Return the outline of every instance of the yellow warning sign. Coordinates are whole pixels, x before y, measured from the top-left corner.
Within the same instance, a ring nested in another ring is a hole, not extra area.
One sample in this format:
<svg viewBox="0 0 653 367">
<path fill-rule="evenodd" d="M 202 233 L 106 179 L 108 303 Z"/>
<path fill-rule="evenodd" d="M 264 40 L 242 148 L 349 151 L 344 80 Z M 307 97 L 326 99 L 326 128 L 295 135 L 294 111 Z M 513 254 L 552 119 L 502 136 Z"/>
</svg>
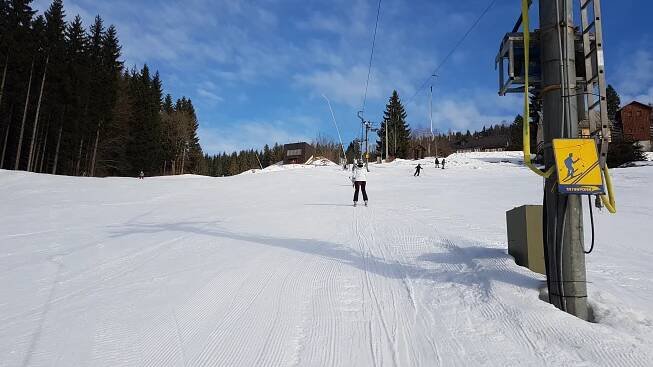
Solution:
<svg viewBox="0 0 653 367">
<path fill-rule="evenodd" d="M 596 145 L 594 139 L 554 139 L 553 144 L 558 176 L 559 192 L 567 194 L 590 195 L 605 193 L 603 183 Z"/>
</svg>

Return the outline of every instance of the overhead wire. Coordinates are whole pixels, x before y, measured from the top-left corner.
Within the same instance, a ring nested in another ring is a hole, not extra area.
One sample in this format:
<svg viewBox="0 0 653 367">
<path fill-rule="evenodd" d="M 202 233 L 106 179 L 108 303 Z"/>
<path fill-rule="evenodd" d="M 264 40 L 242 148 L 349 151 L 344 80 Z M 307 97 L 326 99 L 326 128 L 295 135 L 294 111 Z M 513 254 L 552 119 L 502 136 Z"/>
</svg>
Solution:
<svg viewBox="0 0 653 367">
<path fill-rule="evenodd" d="M 365 88 L 362 105 L 362 112 L 364 113 L 366 105 L 366 101 L 368 92 L 371 73 L 375 48 L 376 39 L 378 30 L 378 26 L 380 17 L 381 6 L 382 0 L 379 0 L 377 9 L 376 20 L 373 35 L 372 44 L 369 61 L 367 77 Z"/>
<path fill-rule="evenodd" d="M 412 96 L 407 102 L 406 105 L 411 104 L 417 96 L 423 90 L 430 80 L 432 75 L 437 73 L 464 42 L 467 38 L 480 22 L 486 14 L 487 14 L 497 1 L 498 0 L 491 0 L 487 7 L 486 6 L 483 10 L 463 35 L 448 53 L 440 62 L 432 73 L 430 73 L 428 78 L 423 82 Z"/>
</svg>

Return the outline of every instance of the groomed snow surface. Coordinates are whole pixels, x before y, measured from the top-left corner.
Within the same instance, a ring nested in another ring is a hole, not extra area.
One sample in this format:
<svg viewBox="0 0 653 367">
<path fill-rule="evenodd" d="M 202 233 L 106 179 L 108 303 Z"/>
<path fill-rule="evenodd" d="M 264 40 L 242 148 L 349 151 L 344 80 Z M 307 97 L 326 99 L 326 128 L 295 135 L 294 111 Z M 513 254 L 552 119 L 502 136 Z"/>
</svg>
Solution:
<svg viewBox="0 0 653 367">
<path fill-rule="evenodd" d="M 431 160 L 424 160 L 422 177 L 413 177 L 414 161 L 398 161 L 385 165 L 371 165 L 368 184 L 370 207 L 353 207 L 349 175 L 336 166 L 276 168 L 227 178 L 188 176 L 138 179 L 122 178 L 74 178 L 0 170 L 0 366 L 595 366 L 653 366 L 653 248 L 650 233 L 653 222 L 653 165 L 613 170 L 619 214 L 596 213 L 596 249 L 587 259 L 589 296 L 598 323 L 588 323 L 561 312 L 538 298 L 545 278 L 517 265 L 507 253 L 505 211 L 523 204 L 540 204 L 542 181 L 520 164 L 520 153 L 471 153 L 449 157 L 446 170 L 435 169 Z"/>
</svg>

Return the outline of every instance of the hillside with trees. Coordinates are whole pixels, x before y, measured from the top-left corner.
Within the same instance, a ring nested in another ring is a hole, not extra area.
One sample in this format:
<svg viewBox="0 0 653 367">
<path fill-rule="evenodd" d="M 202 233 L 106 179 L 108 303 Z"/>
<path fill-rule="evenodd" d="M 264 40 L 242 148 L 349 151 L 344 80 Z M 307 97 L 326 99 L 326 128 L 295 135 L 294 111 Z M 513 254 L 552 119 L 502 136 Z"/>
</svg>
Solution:
<svg viewBox="0 0 653 367">
<path fill-rule="evenodd" d="M 32 0 L 0 0 L 0 134 L 2 146 L 0 168 L 67 175 L 112 176 L 136 176 L 141 169 L 148 175 L 200 172 L 203 167 L 203 156 L 197 135 L 198 122 L 191 99 L 182 98 L 174 102 L 170 95 L 164 95 L 162 79 L 158 72 L 151 72 L 147 65 L 139 69 L 126 69 L 121 60 L 121 48 L 116 27 L 112 25 L 106 26 L 100 16 L 87 28 L 79 15 L 68 22 L 62 0 L 54 0 L 44 14 L 38 14 L 31 6 Z"/>
</svg>

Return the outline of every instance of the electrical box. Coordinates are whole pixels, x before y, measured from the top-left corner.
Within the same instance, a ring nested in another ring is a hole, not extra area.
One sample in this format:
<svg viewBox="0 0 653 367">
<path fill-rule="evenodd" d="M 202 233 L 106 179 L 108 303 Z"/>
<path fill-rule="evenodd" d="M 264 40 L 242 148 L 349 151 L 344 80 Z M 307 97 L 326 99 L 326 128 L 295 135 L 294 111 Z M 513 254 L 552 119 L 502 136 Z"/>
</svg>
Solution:
<svg viewBox="0 0 653 367">
<path fill-rule="evenodd" d="M 542 213 L 542 205 L 524 205 L 506 212 L 507 225 L 508 247 L 509 254 L 514 257 L 517 264 L 526 267 L 535 272 L 546 275 L 543 240 Z"/>
</svg>

